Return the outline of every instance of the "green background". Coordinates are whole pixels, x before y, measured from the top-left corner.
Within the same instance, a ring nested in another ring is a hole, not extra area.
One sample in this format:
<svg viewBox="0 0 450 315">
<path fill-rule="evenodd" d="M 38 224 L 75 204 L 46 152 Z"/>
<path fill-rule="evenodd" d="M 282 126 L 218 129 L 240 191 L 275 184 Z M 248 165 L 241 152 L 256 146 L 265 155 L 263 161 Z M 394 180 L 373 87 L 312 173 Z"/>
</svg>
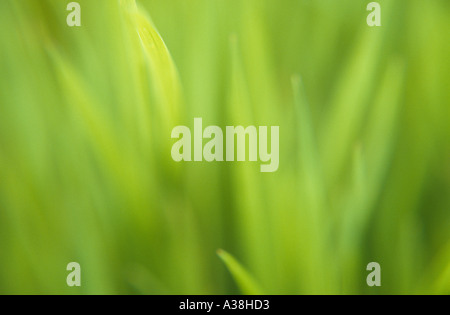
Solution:
<svg viewBox="0 0 450 315">
<path fill-rule="evenodd" d="M 381 0 L 382 27 L 370 27 L 366 24 L 368 0 L 138 0 L 138 9 L 133 0 L 80 0 L 82 27 L 67 27 L 67 0 L 1 0 L 0 5 L 0 294 L 206 294 L 257 293 L 280 294 L 450 294 L 450 75 L 449 62 L 450 2 L 446 0 Z M 260 162 L 174 162 L 171 157 L 171 130 L 178 125 L 193 127 L 193 117 L 203 117 L 203 126 L 280 126 L 280 166 L 276 173 L 260 173 Z M 71 288 L 66 285 L 67 263 L 74 261 L 82 265 L 82 287 Z M 374 261 L 381 264 L 382 287 L 368 288 L 366 265 Z"/>
</svg>

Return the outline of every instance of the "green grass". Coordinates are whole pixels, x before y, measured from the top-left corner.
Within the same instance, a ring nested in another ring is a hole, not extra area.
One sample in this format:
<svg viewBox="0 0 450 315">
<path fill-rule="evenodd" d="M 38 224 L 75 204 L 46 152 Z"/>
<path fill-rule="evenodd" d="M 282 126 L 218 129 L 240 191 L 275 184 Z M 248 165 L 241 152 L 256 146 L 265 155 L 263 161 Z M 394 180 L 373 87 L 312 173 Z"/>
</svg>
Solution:
<svg viewBox="0 0 450 315">
<path fill-rule="evenodd" d="M 312 294 L 366 294 L 450 294 L 450 83 L 449 6 L 446 0 L 379 1 L 382 7 L 382 28 L 369 28 L 366 23 L 366 1 L 246 0 L 110 0 L 78 0 L 82 8 L 82 28 L 66 27 L 66 0 L 2 0 L 0 10 L 0 293 L 125 294 Z M 176 163 L 171 158 L 171 129 L 178 125 L 193 127 L 193 117 L 202 117 L 204 125 L 280 126 L 280 166 L 276 173 L 260 173 L 258 163 Z M 368 262 L 380 262 L 382 270 L 382 288 L 368 288 L 366 282 Z M 74 260 L 82 266 L 82 288 L 68 288 L 66 265 Z"/>
</svg>

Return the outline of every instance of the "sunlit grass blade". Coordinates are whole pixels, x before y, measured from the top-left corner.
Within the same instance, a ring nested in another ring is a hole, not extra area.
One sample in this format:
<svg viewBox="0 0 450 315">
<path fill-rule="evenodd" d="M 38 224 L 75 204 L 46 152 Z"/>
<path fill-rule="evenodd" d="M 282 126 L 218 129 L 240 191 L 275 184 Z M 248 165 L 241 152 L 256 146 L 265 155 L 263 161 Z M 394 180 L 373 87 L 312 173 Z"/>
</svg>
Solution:
<svg viewBox="0 0 450 315">
<path fill-rule="evenodd" d="M 180 114 L 181 96 L 181 84 L 180 84 L 177 70 L 172 58 L 162 38 L 153 24 L 150 18 L 143 9 L 137 6 L 135 0 L 121 0 L 123 8 L 127 11 L 137 33 L 140 39 L 144 50 L 147 56 L 152 75 L 152 94 L 156 96 L 155 100 L 158 105 L 160 115 L 163 120 L 163 127 L 168 128 L 177 122 Z M 133 31 L 132 29 L 129 36 L 133 36 Z"/>
<path fill-rule="evenodd" d="M 219 249 L 217 252 L 218 255 L 222 260 L 225 264 L 232 275 L 238 286 L 243 294 L 248 295 L 258 295 L 263 294 L 263 291 L 256 282 L 246 269 L 230 254 L 223 250 Z"/>
</svg>

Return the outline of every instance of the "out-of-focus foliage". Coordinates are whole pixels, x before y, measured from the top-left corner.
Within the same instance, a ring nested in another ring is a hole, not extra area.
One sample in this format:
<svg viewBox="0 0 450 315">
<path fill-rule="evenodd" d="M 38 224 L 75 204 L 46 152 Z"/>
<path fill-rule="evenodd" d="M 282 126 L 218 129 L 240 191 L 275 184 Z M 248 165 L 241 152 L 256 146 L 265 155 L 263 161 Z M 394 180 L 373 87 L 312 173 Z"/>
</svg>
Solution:
<svg viewBox="0 0 450 315">
<path fill-rule="evenodd" d="M 164 294 L 249 293 L 295 294 L 316 293 L 450 293 L 450 74 L 449 55 L 450 3 L 446 0 L 379 1 L 382 8 L 382 27 L 369 28 L 366 23 L 368 0 L 137 0 L 80 0 L 83 26 L 70 28 L 66 24 L 68 0 L 1 0 L 0 5 L 0 293 Z M 280 167 L 276 173 L 259 173 L 259 163 L 175 163 L 171 158 L 171 129 L 179 124 L 193 126 L 193 117 L 202 117 L 205 125 L 280 125 Z M 82 265 L 82 288 L 66 287 L 67 264 L 74 260 Z M 368 288 L 366 265 L 374 260 L 382 266 L 382 288 Z"/>
</svg>

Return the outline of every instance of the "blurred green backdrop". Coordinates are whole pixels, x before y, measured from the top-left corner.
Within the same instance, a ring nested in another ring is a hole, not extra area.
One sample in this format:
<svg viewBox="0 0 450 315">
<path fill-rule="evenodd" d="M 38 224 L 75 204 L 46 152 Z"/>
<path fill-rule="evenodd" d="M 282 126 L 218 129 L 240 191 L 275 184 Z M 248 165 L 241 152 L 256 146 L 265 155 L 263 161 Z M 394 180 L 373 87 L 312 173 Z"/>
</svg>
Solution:
<svg viewBox="0 0 450 315">
<path fill-rule="evenodd" d="M 80 0 L 82 27 L 67 27 L 67 0 L 1 0 L 0 11 L 0 293 L 123 294 L 219 294 L 242 293 L 297 294 L 363 294 L 450 294 L 450 104 L 449 100 L 450 2 L 446 0 L 381 0 L 382 27 L 369 28 L 366 23 L 368 0 L 137 0 L 138 8 L 133 0 Z M 202 117 L 204 125 L 280 125 L 280 167 L 276 173 L 259 173 L 259 162 L 177 163 L 171 159 L 171 129 L 178 125 L 193 126 L 193 117 Z M 366 285 L 367 263 L 379 261 L 382 271 L 382 287 L 372 289 Z M 82 270 L 82 287 L 70 289 L 66 284 L 68 262 L 80 262 Z"/>
</svg>

